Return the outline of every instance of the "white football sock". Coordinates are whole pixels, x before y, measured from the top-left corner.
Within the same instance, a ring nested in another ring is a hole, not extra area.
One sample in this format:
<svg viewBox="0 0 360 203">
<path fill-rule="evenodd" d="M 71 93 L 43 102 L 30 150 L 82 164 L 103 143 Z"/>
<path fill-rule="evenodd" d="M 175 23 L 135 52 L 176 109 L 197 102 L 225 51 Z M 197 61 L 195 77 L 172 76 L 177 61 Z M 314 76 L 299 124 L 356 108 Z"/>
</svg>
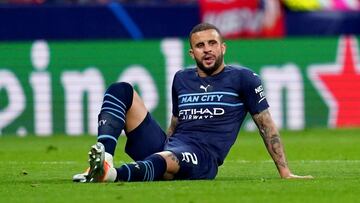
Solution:
<svg viewBox="0 0 360 203">
<path fill-rule="evenodd" d="M 105 180 L 107 182 L 115 182 L 117 175 L 117 170 L 115 168 L 111 167 L 111 169 L 110 167 L 106 175 Z"/>
<path fill-rule="evenodd" d="M 105 152 L 105 161 L 113 168 L 114 167 L 113 164 L 114 166 L 113 161 L 113 156 L 109 153 Z"/>
</svg>

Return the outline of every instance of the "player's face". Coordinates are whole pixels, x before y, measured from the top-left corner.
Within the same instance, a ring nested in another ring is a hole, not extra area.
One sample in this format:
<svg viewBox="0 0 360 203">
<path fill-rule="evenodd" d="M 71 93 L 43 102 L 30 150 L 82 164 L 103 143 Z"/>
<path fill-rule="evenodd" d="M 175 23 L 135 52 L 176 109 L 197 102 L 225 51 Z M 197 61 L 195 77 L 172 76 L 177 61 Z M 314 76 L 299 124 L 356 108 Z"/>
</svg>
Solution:
<svg viewBox="0 0 360 203">
<path fill-rule="evenodd" d="M 191 48 L 189 52 L 191 56 L 196 62 L 198 68 L 198 72 L 200 76 L 207 76 L 216 74 L 220 72 L 224 67 L 224 56 L 226 48 L 225 44 L 223 43 L 219 34 L 216 30 L 210 29 L 194 33 L 191 37 L 190 41 L 191 45 Z"/>
</svg>

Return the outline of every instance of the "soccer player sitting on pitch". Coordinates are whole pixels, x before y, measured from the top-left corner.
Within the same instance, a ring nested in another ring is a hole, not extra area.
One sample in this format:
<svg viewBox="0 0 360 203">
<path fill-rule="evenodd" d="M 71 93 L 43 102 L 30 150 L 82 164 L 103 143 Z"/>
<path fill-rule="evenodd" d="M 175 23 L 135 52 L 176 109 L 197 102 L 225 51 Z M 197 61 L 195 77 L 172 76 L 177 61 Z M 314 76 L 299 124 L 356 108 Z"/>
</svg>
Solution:
<svg viewBox="0 0 360 203">
<path fill-rule="evenodd" d="M 78 174 L 73 177 L 73 181 L 86 182 L 143 181 L 179 179 L 214 179 L 227 154 L 235 141 L 242 123 L 247 113 L 250 113 L 257 126 L 269 153 L 274 161 L 279 173 L 282 178 L 311 178 L 311 176 L 299 176 L 292 173 L 287 164 L 279 133 L 270 114 L 259 76 L 247 68 L 225 65 L 224 58 L 226 47 L 219 30 L 211 24 L 203 23 L 195 26 L 190 33 L 189 38 L 191 47 L 189 53 L 196 63 L 197 67 L 177 72 L 173 80 L 172 91 L 173 113 L 170 126 L 166 134 L 151 116 L 139 96 L 130 84 L 121 82 L 113 84 L 107 89 L 98 119 L 98 132 L 97 143 L 91 147 L 89 154 L 89 169 L 84 174 Z M 116 169 L 113 165 L 113 158 L 119 135 L 124 128 L 127 138 L 125 149 L 126 153 L 136 162 L 125 164 Z"/>
</svg>

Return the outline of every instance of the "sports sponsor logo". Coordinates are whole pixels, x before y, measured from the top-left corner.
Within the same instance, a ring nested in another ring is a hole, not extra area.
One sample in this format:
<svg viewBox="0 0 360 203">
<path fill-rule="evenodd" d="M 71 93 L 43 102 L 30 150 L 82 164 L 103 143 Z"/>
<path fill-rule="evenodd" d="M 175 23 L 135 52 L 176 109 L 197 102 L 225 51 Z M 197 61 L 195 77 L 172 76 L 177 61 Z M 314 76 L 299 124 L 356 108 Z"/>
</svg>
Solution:
<svg viewBox="0 0 360 203">
<path fill-rule="evenodd" d="M 206 92 L 208 92 L 208 87 L 210 91 L 211 87 L 212 86 L 208 85 L 205 87 L 203 84 L 202 86 L 201 84 L 200 89 L 202 89 Z"/>
<path fill-rule="evenodd" d="M 179 117 L 184 120 L 196 120 L 212 118 L 215 116 L 225 115 L 225 110 L 222 108 L 202 108 L 198 109 L 192 108 L 194 109 L 183 109 L 179 111 Z"/>
</svg>

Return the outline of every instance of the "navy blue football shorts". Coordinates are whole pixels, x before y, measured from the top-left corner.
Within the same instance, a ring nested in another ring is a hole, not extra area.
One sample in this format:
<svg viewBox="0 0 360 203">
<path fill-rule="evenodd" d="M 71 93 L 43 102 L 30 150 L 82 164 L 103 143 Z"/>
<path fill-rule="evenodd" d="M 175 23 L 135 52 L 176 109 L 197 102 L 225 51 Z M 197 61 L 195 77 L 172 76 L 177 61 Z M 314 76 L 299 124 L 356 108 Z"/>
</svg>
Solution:
<svg viewBox="0 0 360 203">
<path fill-rule="evenodd" d="M 179 160 L 180 168 L 179 172 L 175 175 L 175 179 L 187 180 L 194 179 L 214 179 L 218 171 L 218 167 L 216 162 L 209 153 L 208 153 L 199 145 L 193 141 L 189 140 L 182 140 L 180 135 L 178 133 L 176 137 L 170 137 L 165 145 L 164 150 L 173 152 Z"/>
<path fill-rule="evenodd" d="M 138 161 L 143 160 L 147 157 L 155 153 L 163 151 L 171 151 L 179 159 L 180 168 L 179 172 L 175 175 L 175 179 L 179 179 L 183 180 L 190 179 L 212 179 L 216 176 L 218 168 L 216 161 L 197 144 L 187 140 L 181 140 L 181 135 L 167 139 L 166 133 L 161 128 L 157 122 L 153 119 L 149 113 L 148 113 L 143 122 L 139 126 L 129 133 L 127 135 L 127 141 L 125 147 L 125 151 L 133 160 Z"/>
</svg>

